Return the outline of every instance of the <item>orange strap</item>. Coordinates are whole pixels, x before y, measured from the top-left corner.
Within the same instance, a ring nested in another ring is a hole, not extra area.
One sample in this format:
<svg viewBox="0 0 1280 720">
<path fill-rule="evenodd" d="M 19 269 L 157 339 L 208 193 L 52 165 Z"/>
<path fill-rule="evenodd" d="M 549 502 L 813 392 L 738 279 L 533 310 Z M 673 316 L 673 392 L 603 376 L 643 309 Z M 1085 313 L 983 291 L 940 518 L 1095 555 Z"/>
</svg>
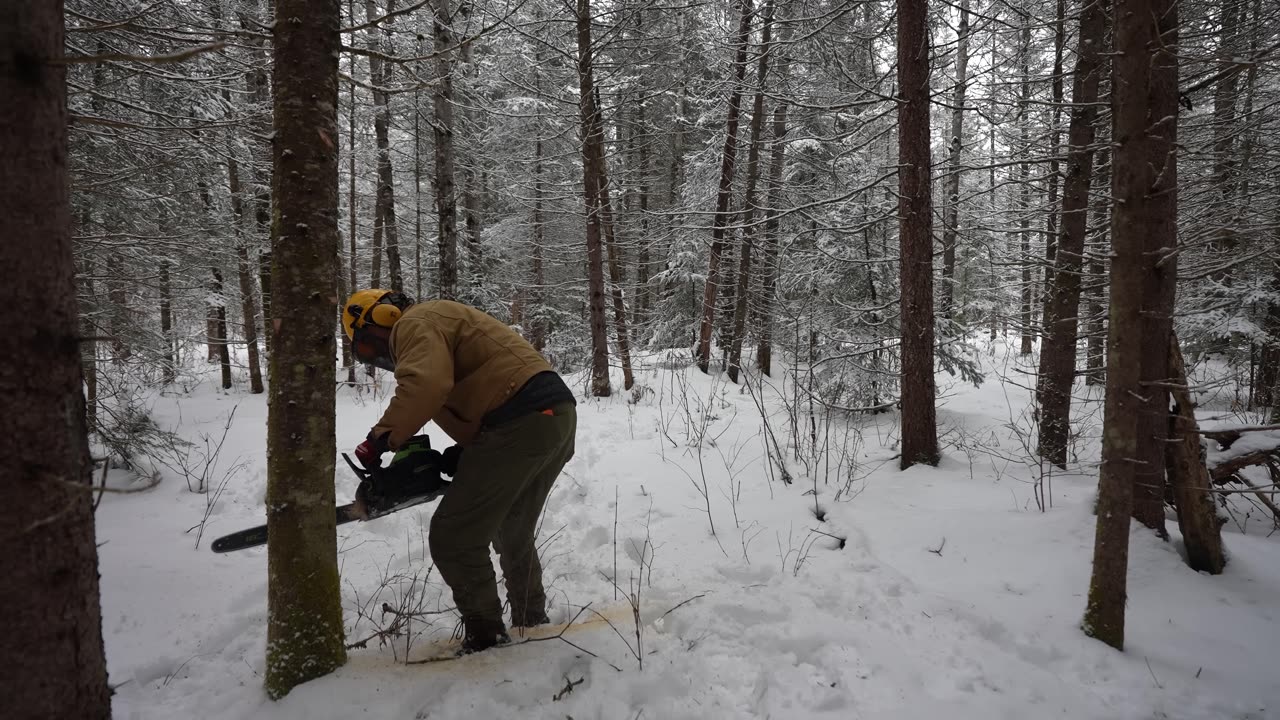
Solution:
<svg viewBox="0 0 1280 720">
<path fill-rule="evenodd" d="M 541 414 L 549 416 L 554 416 L 555 414 L 552 409 L 545 409 L 541 411 Z"/>
</svg>

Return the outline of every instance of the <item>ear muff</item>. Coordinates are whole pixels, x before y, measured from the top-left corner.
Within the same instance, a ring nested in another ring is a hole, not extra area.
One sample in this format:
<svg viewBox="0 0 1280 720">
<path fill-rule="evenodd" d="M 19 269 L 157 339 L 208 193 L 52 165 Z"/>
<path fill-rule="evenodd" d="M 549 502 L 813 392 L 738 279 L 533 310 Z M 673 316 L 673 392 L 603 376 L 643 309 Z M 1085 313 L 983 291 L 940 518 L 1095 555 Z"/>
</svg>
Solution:
<svg viewBox="0 0 1280 720">
<path fill-rule="evenodd" d="M 371 322 L 381 327 L 390 328 L 394 323 L 400 319 L 402 312 L 399 308 L 394 305 L 384 302 L 380 302 L 370 309 L 366 317 L 365 322 Z"/>
</svg>

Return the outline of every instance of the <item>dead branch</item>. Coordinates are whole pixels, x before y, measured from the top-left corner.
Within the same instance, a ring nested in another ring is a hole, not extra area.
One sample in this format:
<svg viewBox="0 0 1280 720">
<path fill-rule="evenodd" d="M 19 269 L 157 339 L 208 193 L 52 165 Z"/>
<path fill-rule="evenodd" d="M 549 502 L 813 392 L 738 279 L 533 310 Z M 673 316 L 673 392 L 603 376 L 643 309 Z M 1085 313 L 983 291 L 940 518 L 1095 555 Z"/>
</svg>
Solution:
<svg viewBox="0 0 1280 720">
<path fill-rule="evenodd" d="M 1211 472 L 1214 482 L 1218 484 L 1235 481 L 1246 482 L 1237 474 L 1245 468 L 1252 466 L 1267 465 L 1274 462 L 1280 461 L 1280 448 L 1262 451 L 1257 451 L 1229 459 L 1218 464 L 1211 468 Z"/>
<path fill-rule="evenodd" d="M 1199 434 L 1204 437 L 1217 441 L 1223 449 L 1227 449 L 1245 433 L 1252 432 L 1260 432 L 1280 430 L 1280 425 L 1271 425 L 1245 426 L 1208 430 L 1198 430 Z"/>
</svg>

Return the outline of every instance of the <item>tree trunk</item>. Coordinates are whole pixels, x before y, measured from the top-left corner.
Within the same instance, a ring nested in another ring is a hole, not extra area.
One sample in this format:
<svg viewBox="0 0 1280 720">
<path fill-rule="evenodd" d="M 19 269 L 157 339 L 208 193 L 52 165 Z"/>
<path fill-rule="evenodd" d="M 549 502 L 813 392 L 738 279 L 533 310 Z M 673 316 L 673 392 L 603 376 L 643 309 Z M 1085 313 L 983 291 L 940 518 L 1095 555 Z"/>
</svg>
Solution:
<svg viewBox="0 0 1280 720">
<path fill-rule="evenodd" d="M 268 485 L 266 502 L 270 540 L 268 547 L 268 624 L 266 686 L 269 697 L 281 698 L 295 686 L 330 672 L 345 661 L 334 513 L 335 412 L 333 298 L 337 236 L 338 128 L 337 124 L 340 9 L 337 0 L 276 0 L 277 17 L 290 19 L 274 25 L 274 168 L 275 246 L 273 275 L 276 282 L 273 320 L 279 323 L 270 364 L 271 377 L 268 422 Z"/>
<path fill-rule="evenodd" d="M 939 460 L 936 426 L 934 363 L 933 262 L 932 212 L 930 179 L 929 48 L 927 29 L 927 0 L 898 0 L 897 46 L 898 50 L 899 204 L 901 319 L 901 412 L 902 448 L 900 467 L 904 470 L 916 464 L 936 465 Z"/>
<path fill-rule="evenodd" d="M 177 361 L 175 354 L 175 341 L 173 329 L 171 272 L 169 259 L 162 259 L 159 264 L 159 305 L 161 329 L 164 345 L 162 353 L 162 361 L 164 365 L 162 372 L 162 384 L 167 385 L 173 383 L 176 377 Z M 96 372 L 94 380 L 91 384 L 91 397 L 96 395 Z"/>
<path fill-rule="evenodd" d="M 529 323 L 528 336 L 531 344 L 540 352 L 544 351 L 546 338 L 545 312 L 544 237 L 544 214 L 543 145 L 539 127 L 539 133 L 535 140 L 534 185 L 534 200 L 532 214 L 532 279 L 531 296 L 529 302 L 532 319 Z"/>
<path fill-rule="evenodd" d="M 1152 467 L 1146 448 L 1156 444 L 1150 417 L 1160 416 L 1167 432 L 1168 418 L 1167 390 L 1143 383 L 1153 377 L 1145 358 L 1144 345 L 1160 340 L 1159 350 L 1168 365 L 1168 306 L 1159 288 L 1176 272 L 1176 258 L 1169 253 L 1175 247 L 1176 197 L 1177 49 L 1177 9 L 1173 0 L 1115 0 L 1112 84 L 1113 190 L 1111 294 L 1103 436 L 1093 571 L 1083 625 L 1084 633 L 1123 650 L 1125 600 L 1130 517 L 1139 483 L 1153 484 L 1160 477 L 1159 487 L 1145 487 L 1163 497 L 1163 441 L 1158 464 Z M 1164 313 L 1164 318 L 1143 317 L 1152 313 Z"/>
<path fill-rule="evenodd" d="M 1235 210 L 1237 178 L 1235 138 L 1238 132 L 1236 125 L 1236 108 L 1239 72 L 1228 72 L 1215 85 L 1213 101 L 1213 162 L 1211 172 L 1218 205 L 1215 214 L 1219 220 L 1213 239 L 1217 262 L 1226 263 L 1235 259 L 1237 240 L 1234 220 L 1237 214 Z M 1222 0 L 1218 5 L 1221 13 L 1220 19 L 1218 55 L 1222 64 L 1234 62 L 1243 54 L 1239 45 L 1241 8 L 1244 0 Z M 1214 279 L 1225 285 L 1233 283 L 1231 265 L 1214 274 Z"/>
<path fill-rule="evenodd" d="M 347 297 L 359 289 L 357 268 L 358 260 L 357 246 L 358 228 L 357 214 L 356 155 L 355 149 L 356 139 L 356 82 L 350 82 L 349 86 L 347 151 L 348 157 L 348 233 L 347 278 L 348 294 L 344 297 L 340 292 L 340 302 L 346 303 Z M 347 376 L 346 382 L 353 387 L 357 382 L 356 361 L 351 350 L 351 342 L 344 330 L 341 334 L 343 349 L 343 355 Z M 352 25 L 356 24 L 354 0 L 347 0 L 347 16 Z M 348 59 L 352 68 L 356 66 L 354 55 Z M 339 308 L 338 313 L 340 319 L 342 312 Z"/>
<path fill-rule="evenodd" d="M 342 314 L 342 306 L 335 307 L 335 329 L 335 333 L 339 339 L 342 365 L 347 377 L 346 381 L 349 385 L 353 385 L 357 382 L 356 373 L 356 361 L 352 353 L 352 344 L 345 331 L 340 329 Z M 335 284 L 338 297 L 341 303 L 345 303 L 347 298 L 355 291 L 355 287 L 348 287 L 346 271 L 343 260 L 345 251 L 342 234 L 340 230 L 337 235 L 338 245 L 335 250 L 337 256 L 335 264 Z"/>
<path fill-rule="evenodd" d="M 237 261 L 237 268 L 243 320 L 243 329 L 247 352 L 247 361 L 250 378 L 250 389 L 252 394 L 260 394 L 264 392 L 257 341 L 256 297 L 247 244 L 243 234 L 244 208 L 236 160 L 229 147 L 228 156 L 228 172 L 230 197 L 235 221 Z"/>
<path fill-rule="evenodd" d="M 1052 281 L 1057 248 L 1058 211 L 1057 207 L 1060 176 L 1060 164 L 1059 160 L 1061 112 L 1064 98 L 1063 67 L 1063 58 L 1065 38 L 1065 0 L 1056 0 L 1056 11 L 1054 45 L 1054 60 L 1051 83 L 1053 104 L 1051 113 L 1049 153 L 1050 157 L 1047 181 L 1047 206 L 1045 239 L 1046 247 L 1046 258 L 1044 286 L 1046 295 Z M 1048 323 L 1042 314 L 1042 324 Z M 1048 331 L 1042 328 L 1042 334 Z"/>
<path fill-rule="evenodd" d="M 413 92 L 414 104 L 413 116 L 414 198 L 414 255 L 415 289 L 414 298 L 423 299 L 422 268 L 422 171 L 421 144 L 421 84 L 416 84 Z M 420 33 L 417 38 L 417 56 L 423 56 L 423 37 Z M 423 76 L 420 61 L 414 71 L 420 76 Z"/>
<path fill-rule="evenodd" d="M 391 74 L 390 68 L 377 58 L 370 57 L 371 73 L 375 111 L 375 138 L 378 151 L 378 177 L 377 192 L 381 209 L 381 215 L 378 221 L 386 251 L 388 278 L 391 290 L 403 293 L 403 281 L 393 179 L 393 168 L 389 146 L 389 129 L 391 118 L 388 93 L 381 89 L 386 86 Z M 378 53 L 384 49 L 379 37 L 380 29 L 372 26 L 369 30 L 371 49 Z M 366 11 L 370 19 L 377 17 L 378 9 L 374 0 L 366 0 Z M 381 31 L 389 37 L 394 23 L 394 16 L 384 21 Z M 395 12 L 395 0 L 387 0 L 387 14 Z"/>
<path fill-rule="evenodd" d="M 734 0 L 740 11 L 740 22 L 736 40 L 732 82 L 728 101 L 725 142 L 723 152 L 707 275 L 705 281 L 696 359 L 699 369 L 706 374 L 709 370 L 711 342 L 715 319 L 725 232 L 731 218 L 730 210 L 737 151 L 737 139 L 743 83 L 745 76 L 752 10 L 752 0 Z"/>
<path fill-rule="evenodd" d="M 768 0 L 763 11 L 760 51 L 757 67 L 757 86 L 753 101 L 748 158 L 742 217 L 743 228 L 740 243 L 738 276 L 728 361 L 728 374 L 732 382 L 737 384 L 750 294 L 753 243 L 755 234 L 754 222 L 757 208 L 756 189 L 760 172 L 760 154 L 765 111 L 764 96 L 768 72 L 768 62 L 771 51 L 771 31 L 774 12 L 774 0 Z"/>
<path fill-rule="evenodd" d="M 106 262 L 107 277 L 105 284 L 107 289 L 108 311 L 108 328 L 111 338 L 111 346 L 115 360 L 125 360 L 131 356 L 131 348 L 127 338 L 130 311 L 125 280 L 127 271 L 122 253 L 109 253 Z"/>
<path fill-rule="evenodd" d="M 1107 266 L 1105 260 L 1110 251 L 1110 215 L 1111 205 L 1108 178 L 1110 173 L 1109 150 L 1099 142 L 1093 175 L 1107 186 L 1104 196 L 1102 188 L 1096 188 L 1092 194 L 1095 198 L 1090 211 L 1099 230 L 1094 239 L 1086 244 L 1090 246 L 1087 275 L 1093 288 L 1089 295 L 1087 310 L 1086 384 L 1093 386 L 1103 385 L 1105 381 L 1106 291 Z M 1106 137 L 1100 139 L 1103 143 L 1111 136 L 1106 132 Z M 1105 75 L 1105 70 L 1100 68 L 1099 72 Z M 1099 130 L 1105 131 L 1105 126 Z"/>
<path fill-rule="evenodd" d="M 453 87 L 452 73 L 453 69 L 450 0 L 432 0 L 434 50 L 436 54 L 436 81 L 433 91 L 433 105 L 435 120 L 433 128 L 435 171 L 434 184 L 438 231 L 438 264 L 437 297 L 441 299 L 454 299 L 458 297 L 457 280 L 457 247 L 455 169 Z"/>
<path fill-rule="evenodd" d="M 1028 118 L 1031 92 L 1030 88 L 1031 16 L 1021 17 L 1022 26 L 1019 45 L 1020 91 L 1017 116 L 1017 124 L 1020 129 L 1019 199 L 1019 234 L 1021 245 L 1021 273 L 1020 296 L 1021 304 L 1020 327 L 1020 354 L 1027 355 L 1033 353 L 1034 343 L 1033 291 L 1034 285 L 1030 240 L 1031 236 L 1030 223 L 1031 203 L 1030 164 L 1029 160 L 1031 139 Z"/>
<path fill-rule="evenodd" d="M 619 251 L 619 242 L 616 236 L 616 225 L 610 197 L 607 161 L 603 142 L 604 130 L 601 108 L 596 90 L 593 119 L 595 126 L 588 139 L 594 158 L 593 165 L 597 190 L 597 199 L 600 204 L 600 217 L 610 282 L 610 291 L 613 307 L 616 342 L 624 380 L 624 390 L 630 390 L 634 384 L 630 350 L 630 341 L 623 289 L 623 281 Z"/>
<path fill-rule="evenodd" d="M 544 225 L 544 198 L 545 194 L 543 133 L 545 128 L 539 104 L 534 125 L 534 157 L 533 200 L 531 230 L 533 244 L 531 262 L 532 286 L 530 290 L 527 335 L 530 342 L 538 352 L 544 351 L 546 340 L 546 299 L 544 265 L 545 230 Z M 537 73 L 534 79 L 536 94 L 542 95 L 542 73 Z M 543 50 L 539 45 L 535 50 L 535 63 L 540 67 L 543 60 Z"/>
<path fill-rule="evenodd" d="M 944 211 L 942 240 L 943 260 L 940 312 L 945 320 L 954 320 L 956 245 L 958 236 L 960 184 L 962 165 L 964 104 L 966 100 L 969 33 L 969 0 L 962 0 L 959 8 L 960 16 L 955 66 L 955 85 L 952 102 L 949 172 L 945 180 L 946 203 Z"/>
<path fill-rule="evenodd" d="M 463 202 L 467 257 L 468 275 L 466 279 L 469 300 L 478 305 L 482 295 L 484 267 L 484 260 L 482 240 L 483 228 L 481 201 L 484 191 L 479 176 L 474 169 L 467 167 L 463 173 Z M 474 163 L 477 158 L 470 158 Z"/>
<path fill-rule="evenodd" d="M 638 140 L 638 204 L 641 240 L 637 254 L 636 273 L 636 294 L 633 311 L 633 326 L 641 326 L 648 321 L 651 294 L 649 286 L 651 270 L 651 250 L 652 242 L 649 231 L 649 202 L 651 175 L 649 146 L 650 138 L 646 127 L 645 98 L 638 98 L 636 105 L 636 126 L 631 136 Z M 637 25 L 644 12 L 637 11 Z"/>
<path fill-rule="evenodd" d="M 618 354 L 624 378 L 624 390 L 630 390 L 634 384 L 634 380 L 630 350 L 630 340 L 623 288 L 624 279 L 621 270 L 622 263 L 618 256 L 619 242 L 615 235 L 616 229 L 608 188 L 606 163 L 602 148 L 597 147 L 596 151 L 600 157 L 596 167 L 603 174 L 599 179 L 599 197 L 602 204 L 602 223 L 610 282 L 610 292 L 613 306 L 616 343 L 618 348 Z M 601 128 L 597 138 L 604 134 Z"/>
<path fill-rule="evenodd" d="M 604 292 L 604 265 L 601 229 L 601 214 L 602 206 L 598 181 L 601 173 L 596 164 L 603 158 L 595 152 L 596 134 L 602 131 L 602 123 L 598 121 L 599 110 L 595 102 L 593 71 L 593 51 L 591 43 L 591 13 L 589 0 L 577 0 L 576 25 L 577 33 L 580 118 L 583 137 L 583 180 L 587 226 L 586 231 L 589 306 L 592 343 L 592 396 L 605 398 L 611 394 L 609 374 Z"/>
<path fill-rule="evenodd" d="M 1038 453 L 1049 462 L 1066 469 L 1070 426 L 1071 394 L 1075 376 L 1079 305 L 1092 173 L 1099 82 L 1109 0 L 1093 0 L 1082 9 L 1077 60 L 1073 83 L 1073 105 L 1068 138 L 1068 164 L 1063 194 L 1062 225 L 1043 311 L 1044 334 L 1039 361 L 1037 404 L 1040 410 Z"/>
<path fill-rule="evenodd" d="M 251 125 L 256 156 L 253 163 L 257 186 L 255 196 L 255 218 L 259 232 L 260 250 L 257 257 L 264 326 L 262 338 L 264 350 L 268 356 L 272 349 L 273 336 L 271 300 L 271 276 L 273 236 L 271 215 L 272 201 L 271 93 L 268 50 L 264 39 L 256 38 L 249 40 L 256 62 L 251 74 L 252 96 L 256 109 Z M 266 0 L 266 9 L 260 13 L 262 0 L 250 0 L 250 7 L 260 23 L 269 23 L 273 0 Z M 259 33 L 258 26 L 242 15 L 241 27 Z"/>
<path fill-rule="evenodd" d="M 1226 562 L 1221 536 L 1221 524 L 1208 489 L 1212 486 L 1210 475 L 1206 466 L 1197 423 L 1194 415 L 1195 405 L 1190 392 L 1185 366 L 1176 335 L 1171 333 L 1170 340 L 1171 374 L 1171 388 L 1176 408 L 1170 415 L 1171 435 L 1169 444 L 1168 477 L 1177 512 L 1178 524 L 1187 552 L 1188 565 L 1195 570 L 1212 574 L 1221 574 Z"/>
<path fill-rule="evenodd" d="M 212 267 L 211 272 L 212 281 L 211 288 L 213 303 L 213 319 L 211 345 L 215 350 L 221 373 L 221 388 L 226 389 L 232 388 L 232 381 L 231 362 L 226 314 L 226 294 L 222 272 L 218 267 Z"/>
<path fill-rule="evenodd" d="M 0 521 L 5 552 L 0 552 L 0 613 L 6 628 L 0 636 L 0 690 L 8 718 L 110 718 L 111 708 L 103 644 L 91 484 L 92 467 L 87 439 L 67 168 L 67 123 L 62 2 L 8 2 L 0 5 L 0 145 L 0 262 L 7 276 L 0 292 L 7 307 L 37 310 L 13 312 L 6 327 L 8 338 L 21 352 L 10 353 L 0 368 L 0 391 L 6 410 L 0 423 L 4 462 L 0 499 L 9 510 Z"/>
<path fill-rule="evenodd" d="M 370 245 L 370 280 L 369 287 L 374 288 L 382 288 L 382 266 L 383 240 L 385 221 L 384 195 L 375 191 L 374 223 L 372 237 Z"/>
<path fill-rule="evenodd" d="M 760 336 L 757 348 L 757 367 L 765 375 L 772 375 L 772 361 L 774 313 L 780 265 L 778 233 L 779 225 L 779 209 L 783 201 L 783 174 L 785 163 L 785 144 L 788 103 L 780 98 L 776 103 L 772 120 L 770 169 L 767 184 L 767 207 L 763 238 L 766 249 L 759 305 L 760 313 L 758 325 Z M 785 87 L 789 77 L 789 64 L 784 53 L 779 63 L 778 74 L 780 86 Z M 790 26 L 784 24 L 780 33 L 783 44 L 790 40 Z"/>
</svg>

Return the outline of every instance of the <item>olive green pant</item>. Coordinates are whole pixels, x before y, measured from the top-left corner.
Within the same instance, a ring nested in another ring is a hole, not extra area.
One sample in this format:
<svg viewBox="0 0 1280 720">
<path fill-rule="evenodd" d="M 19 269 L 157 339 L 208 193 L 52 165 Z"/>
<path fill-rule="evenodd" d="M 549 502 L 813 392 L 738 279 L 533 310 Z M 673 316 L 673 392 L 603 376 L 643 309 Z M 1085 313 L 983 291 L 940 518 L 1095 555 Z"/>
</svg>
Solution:
<svg viewBox="0 0 1280 720">
<path fill-rule="evenodd" d="M 454 594 L 455 605 L 465 620 L 503 620 L 489 548 L 491 543 L 499 554 L 514 624 L 523 624 L 523 617 L 535 618 L 545 612 L 546 599 L 542 581 L 542 571 L 535 545 L 535 533 L 547 496 L 564 465 L 572 458 L 575 443 L 576 412 L 572 402 L 553 407 L 553 414 L 531 413 L 482 432 L 464 449 L 451 486 L 445 493 L 430 523 L 429 542 L 434 563 Z"/>
</svg>

